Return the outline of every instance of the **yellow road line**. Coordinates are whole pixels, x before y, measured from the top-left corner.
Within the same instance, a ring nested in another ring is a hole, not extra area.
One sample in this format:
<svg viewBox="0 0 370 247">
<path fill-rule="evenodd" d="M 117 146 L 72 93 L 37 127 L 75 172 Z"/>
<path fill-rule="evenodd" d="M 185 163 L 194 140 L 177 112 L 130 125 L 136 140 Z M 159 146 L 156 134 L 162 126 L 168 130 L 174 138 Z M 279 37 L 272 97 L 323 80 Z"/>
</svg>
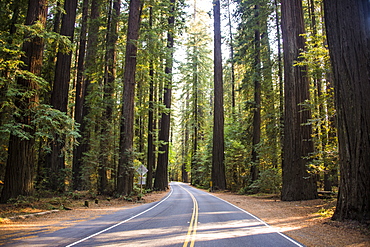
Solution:
<svg viewBox="0 0 370 247">
<path fill-rule="evenodd" d="M 198 219 L 198 212 L 199 210 L 197 201 L 191 192 L 181 186 L 179 186 L 183 189 L 190 195 L 193 201 L 193 210 L 191 219 L 187 234 L 183 247 L 187 247 L 190 242 L 190 247 L 194 247 L 196 234 Z"/>
</svg>

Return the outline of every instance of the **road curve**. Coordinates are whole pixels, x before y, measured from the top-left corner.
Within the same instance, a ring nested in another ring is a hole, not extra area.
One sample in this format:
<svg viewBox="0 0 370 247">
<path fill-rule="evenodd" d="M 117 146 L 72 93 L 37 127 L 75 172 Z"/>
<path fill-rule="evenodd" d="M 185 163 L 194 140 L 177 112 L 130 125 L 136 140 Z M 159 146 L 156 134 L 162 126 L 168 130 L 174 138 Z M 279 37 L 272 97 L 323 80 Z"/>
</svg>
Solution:
<svg viewBox="0 0 370 247">
<path fill-rule="evenodd" d="M 121 210 L 111 215 L 105 215 L 95 219 L 82 222 L 71 227 L 59 230 L 52 233 L 41 233 L 37 236 L 19 241 L 7 246 L 63 246 L 69 247 L 92 246 L 133 246 L 137 247 L 176 246 L 190 247 L 194 246 L 207 247 L 259 246 L 263 247 L 272 246 L 277 247 L 304 246 L 285 235 L 278 232 L 259 219 L 234 205 L 203 191 L 194 188 L 184 183 L 172 182 L 171 190 L 165 198 L 158 202 L 147 204 L 133 208 Z"/>
</svg>

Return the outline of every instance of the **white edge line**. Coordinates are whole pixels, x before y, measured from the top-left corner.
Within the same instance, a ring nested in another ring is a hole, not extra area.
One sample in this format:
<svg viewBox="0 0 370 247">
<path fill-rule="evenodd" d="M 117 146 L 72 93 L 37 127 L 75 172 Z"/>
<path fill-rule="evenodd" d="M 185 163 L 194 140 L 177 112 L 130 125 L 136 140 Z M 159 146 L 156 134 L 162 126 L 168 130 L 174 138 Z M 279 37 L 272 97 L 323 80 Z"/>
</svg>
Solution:
<svg viewBox="0 0 370 247">
<path fill-rule="evenodd" d="M 166 197 L 150 208 L 146 210 L 127 219 L 109 227 L 98 232 L 82 239 L 68 245 L 65 247 L 70 247 L 80 243 L 89 239 L 105 232 L 114 228 L 131 220 L 153 209 L 162 203 L 170 197 L 173 191 L 171 187 L 170 193 L 166 196 Z"/>
<path fill-rule="evenodd" d="M 219 199 L 219 200 L 223 201 L 232 206 L 236 208 L 249 215 L 263 224 L 268 227 L 272 229 L 277 233 L 286 239 L 300 247 L 304 247 L 305 246 L 297 242 L 293 239 L 286 235 L 282 233 L 274 227 L 271 226 L 262 220 L 260 219 L 256 216 L 241 208 L 225 200 L 220 198 L 215 195 L 208 193 L 209 194 L 214 197 Z"/>
</svg>

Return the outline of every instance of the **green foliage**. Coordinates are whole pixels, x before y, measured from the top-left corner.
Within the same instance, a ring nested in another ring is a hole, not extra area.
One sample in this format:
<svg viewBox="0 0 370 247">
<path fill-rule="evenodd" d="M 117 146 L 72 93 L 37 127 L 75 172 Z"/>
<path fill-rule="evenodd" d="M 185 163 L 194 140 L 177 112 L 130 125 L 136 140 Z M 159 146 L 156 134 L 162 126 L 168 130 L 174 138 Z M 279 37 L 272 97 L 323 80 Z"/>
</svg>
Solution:
<svg viewBox="0 0 370 247">
<path fill-rule="evenodd" d="M 237 191 L 247 183 L 248 172 L 245 165 L 249 162 L 250 158 L 251 147 L 246 144 L 246 140 L 250 137 L 246 130 L 246 121 L 240 116 L 237 115 L 232 118 L 227 119 L 225 129 L 225 153 L 226 175 L 227 187 L 233 191 Z"/>
<path fill-rule="evenodd" d="M 225 110 L 225 161 L 228 190 L 246 192 L 279 193 L 281 185 L 281 129 L 279 109 L 283 100 L 279 92 L 278 73 L 273 65 L 277 64 L 275 46 L 270 46 L 276 37 L 272 35 L 278 27 L 270 26 L 274 21 L 273 2 L 265 0 L 233 1 L 235 5 L 232 22 L 236 57 L 230 59 L 235 61 L 235 81 L 236 107 L 231 109 L 231 86 L 232 72 L 230 67 L 224 66 Z M 80 136 L 79 125 L 70 117 L 74 104 L 74 90 L 70 91 L 69 113 L 63 113 L 48 106 L 55 67 L 56 52 L 71 52 L 78 44 L 82 17 L 78 12 L 74 42 L 55 32 L 51 32 L 57 13 L 63 13 L 63 4 L 57 5 L 55 0 L 51 1 L 47 29 L 38 23 L 29 26 L 23 25 L 27 8 L 26 0 L 0 2 L 0 103 L 0 166 L 5 167 L 8 139 L 11 134 L 26 139 L 35 138 L 44 153 L 50 151 L 49 143 L 53 140 L 60 142 L 67 140 L 64 152 L 68 156 Z M 170 176 L 179 180 L 182 164 L 190 174 L 192 183 L 208 188 L 211 173 L 213 104 L 212 73 L 212 39 L 208 29 L 209 13 L 199 11 L 195 16 L 185 16 L 185 1 L 176 1 L 175 16 L 175 39 L 185 49 L 185 59 L 179 60 L 174 90 L 177 97 L 171 111 L 173 140 L 170 144 Z M 90 83 L 85 104 L 88 115 L 84 120 L 84 139 L 80 142 L 87 145 L 83 160 L 83 174 L 84 188 L 96 195 L 99 182 L 99 172 L 103 167 L 111 172 L 108 189 L 111 193 L 115 185 L 116 168 L 118 163 L 120 122 L 123 89 L 122 84 L 128 12 L 124 11 L 118 19 L 119 25 L 115 68 L 117 74 L 110 93 L 104 91 L 107 74 L 105 57 L 111 44 L 107 44 L 106 36 L 108 32 L 109 9 L 104 7 L 101 11 L 99 20 L 90 24 L 99 26 L 95 61 L 88 61 L 82 76 Z M 167 36 L 170 1 L 151 0 L 143 8 L 141 30 L 138 46 L 136 81 L 134 150 L 130 155 L 130 168 L 146 162 L 147 119 L 149 111 L 153 112 L 156 124 L 153 132 L 156 149 L 165 143 L 157 140 L 159 116 L 171 112 L 162 103 L 163 88 L 167 78 L 164 69 L 166 59 L 170 52 L 167 48 Z M 335 114 L 332 88 L 329 80 L 330 64 L 322 22 L 317 22 L 315 28 L 307 6 L 305 6 L 307 31 L 304 36 L 308 42 L 295 66 L 306 66 L 311 83 L 311 100 L 304 103 L 305 107 L 313 112 L 313 118 L 308 122 L 314 129 L 315 152 L 308 158 L 311 163 L 309 170 L 313 173 L 322 175 L 336 169 L 338 161 L 337 143 L 333 121 Z M 249 180 L 252 148 L 252 118 L 256 105 L 253 98 L 253 86 L 257 75 L 260 79 L 262 100 L 261 107 L 261 141 L 257 146 L 260 176 L 252 185 Z M 39 78 L 26 70 L 22 61 L 22 44 L 35 37 L 42 37 L 45 43 L 44 62 L 42 74 Z M 17 84 L 17 78 L 32 80 L 39 89 L 26 89 Z M 17 103 L 20 99 L 25 102 L 35 96 L 39 97 L 40 103 L 25 106 L 23 111 Z M 70 182 L 72 159 L 66 159 L 67 167 L 61 174 Z M 256 31 L 260 33 L 261 47 L 257 49 L 254 42 Z M 152 79 L 154 90 L 154 99 L 150 103 L 148 93 Z M 32 122 L 26 125 L 17 120 L 21 117 L 32 117 Z M 143 196 L 136 187 L 130 198 Z M 111 120 L 104 117 L 109 105 L 111 109 Z M 256 66 L 255 57 L 259 51 L 261 56 L 260 64 Z M 317 20 L 321 19 L 318 6 L 313 15 Z M 44 190 L 45 181 L 39 181 L 38 190 Z M 41 172 L 44 164 L 40 154 Z M 74 66 L 70 78 L 75 78 Z M 185 40 L 176 35 L 184 33 Z M 125 10 L 128 6 L 125 1 L 122 6 Z M 82 197 L 75 193 L 74 198 Z M 154 74 L 150 75 L 150 70 L 154 70 Z M 317 4 L 321 1 L 311 1 Z M 74 52 L 73 59 L 77 59 Z M 0 168 L 1 175 L 4 169 Z"/>
<path fill-rule="evenodd" d="M 280 193 L 282 184 L 281 171 L 280 169 L 275 168 L 271 168 L 261 172 L 260 171 L 259 178 L 255 181 L 248 187 L 248 191 L 252 193 L 271 193 L 275 194 Z"/>
<path fill-rule="evenodd" d="M 330 172 L 338 170 L 338 163 L 339 159 L 335 125 L 334 122 L 335 117 L 334 100 L 334 91 L 331 84 L 330 77 L 331 69 L 329 51 L 326 42 L 326 36 L 323 30 L 323 23 L 319 23 L 312 27 L 311 19 L 307 18 L 307 22 L 311 25 L 308 29 L 307 33 L 303 35 L 306 40 L 306 50 L 302 51 L 298 61 L 296 62 L 295 66 L 306 66 L 308 75 L 311 82 L 310 93 L 312 97 L 301 105 L 312 112 L 312 118 L 306 124 L 312 126 L 313 132 L 312 138 L 315 146 L 315 152 L 310 155 L 310 157 L 305 157 L 311 162 L 307 170 L 311 173 L 320 175 L 329 174 L 330 179 L 334 179 L 335 173 Z"/>
<path fill-rule="evenodd" d="M 45 141 L 53 140 L 57 135 L 59 139 L 54 141 L 63 142 L 65 138 L 69 140 L 76 140 L 80 135 L 78 131 L 79 124 L 75 122 L 72 118 L 65 113 L 58 110 L 54 109 L 50 106 L 46 105 L 41 105 L 33 111 L 34 118 L 32 122 L 37 128 L 35 133 L 35 137 L 39 138 Z M 77 144 L 76 142 L 73 143 Z"/>
<path fill-rule="evenodd" d="M 8 200 L 8 203 L 10 203 L 14 205 L 14 206 L 18 206 L 22 204 L 28 204 L 28 205 L 35 201 L 36 200 L 38 200 L 35 197 L 31 196 L 25 196 L 21 195 L 16 198 L 12 198 Z"/>
</svg>

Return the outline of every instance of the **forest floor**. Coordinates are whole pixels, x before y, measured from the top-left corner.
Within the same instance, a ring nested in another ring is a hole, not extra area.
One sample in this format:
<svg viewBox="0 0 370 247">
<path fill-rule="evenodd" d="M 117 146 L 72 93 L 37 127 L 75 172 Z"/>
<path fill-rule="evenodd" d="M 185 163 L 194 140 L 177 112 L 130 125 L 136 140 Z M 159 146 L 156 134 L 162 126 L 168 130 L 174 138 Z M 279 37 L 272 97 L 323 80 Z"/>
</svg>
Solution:
<svg viewBox="0 0 370 247">
<path fill-rule="evenodd" d="M 281 232 L 293 238 L 306 246 L 339 247 L 341 246 L 360 247 L 370 246 L 370 229 L 358 224 L 351 222 L 342 223 L 331 221 L 330 216 L 335 206 L 335 199 L 320 199 L 307 201 L 289 202 L 282 202 L 277 197 L 265 195 L 254 196 L 239 195 L 228 192 L 218 192 L 213 194 L 253 214 Z M 137 206 L 143 203 L 147 203 L 159 200 L 165 196 L 168 192 L 154 192 L 146 194 L 142 200 L 138 202 L 132 202 L 122 199 L 112 199 L 99 197 L 97 203 L 95 203 L 95 198 L 81 198 L 74 200 L 65 198 L 59 199 L 54 198 L 47 203 L 50 210 L 50 205 L 65 209 L 37 216 L 27 217 L 19 217 L 19 215 L 33 215 L 40 212 L 49 211 L 45 209 L 45 201 L 41 200 L 33 202 L 27 202 L 8 204 L 0 204 L 0 245 L 6 244 L 11 239 L 17 239 L 35 236 L 34 232 L 38 232 L 41 228 L 48 233 L 63 228 L 68 227 L 78 222 L 98 217 L 103 214 L 109 214 L 123 208 L 128 208 Z M 84 206 L 86 200 L 89 202 L 89 207 Z"/>
</svg>

